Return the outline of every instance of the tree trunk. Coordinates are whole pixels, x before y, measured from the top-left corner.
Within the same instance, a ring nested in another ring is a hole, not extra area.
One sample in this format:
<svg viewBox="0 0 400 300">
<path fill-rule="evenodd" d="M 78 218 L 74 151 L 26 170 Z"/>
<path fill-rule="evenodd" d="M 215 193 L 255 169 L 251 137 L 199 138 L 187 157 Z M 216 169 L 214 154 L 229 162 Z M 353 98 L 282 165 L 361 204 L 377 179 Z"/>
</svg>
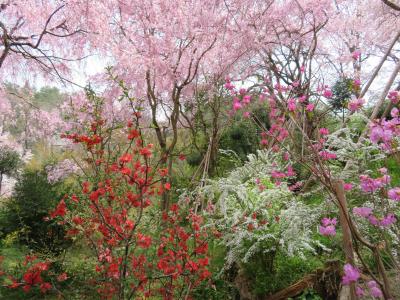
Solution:
<svg viewBox="0 0 400 300">
<path fill-rule="evenodd" d="M 343 184 L 344 184 L 343 180 L 335 180 L 333 183 L 334 190 L 339 204 L 339 221 L 342 228 L 343 236 L 343 249 L 345 253 L 346 262 L 354 266 L 354 251 L 352 243 L 352 237 L 348 219 L 349 218 L 346 198 L 344 189 Z M 353 300 L 357 299 L 355 289 L 355 285 L 353 282 L 350 286 L 347 299 Z"/>
</svg>

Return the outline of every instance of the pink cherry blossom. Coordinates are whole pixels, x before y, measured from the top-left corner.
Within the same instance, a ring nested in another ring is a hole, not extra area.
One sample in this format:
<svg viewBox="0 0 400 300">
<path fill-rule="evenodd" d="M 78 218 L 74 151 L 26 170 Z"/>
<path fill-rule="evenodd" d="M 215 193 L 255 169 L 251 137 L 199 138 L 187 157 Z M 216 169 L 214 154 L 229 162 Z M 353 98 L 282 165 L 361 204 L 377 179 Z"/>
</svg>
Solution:
<svg viewBox="0 0 400 300">
<path fill-rule="evenodd" d="M 297 87 L 300 86 L 300 81 L 294 81 L 292 84 L 293 87 Z"/>
<path fill-rule="evenodd" d="M 358 60 L 361 56 L 361 51 L 359 50 L 354 50 L 356 51 L 352 52 L 352 57 L 354 60 Z"/>
</svg>

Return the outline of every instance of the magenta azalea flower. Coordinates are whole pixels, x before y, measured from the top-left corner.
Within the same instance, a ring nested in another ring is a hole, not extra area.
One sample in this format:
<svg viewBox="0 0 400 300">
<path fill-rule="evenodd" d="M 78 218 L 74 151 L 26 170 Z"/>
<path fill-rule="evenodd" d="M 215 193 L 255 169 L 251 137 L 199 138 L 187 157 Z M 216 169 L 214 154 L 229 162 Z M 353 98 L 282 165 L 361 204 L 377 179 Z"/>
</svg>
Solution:
<svg viewBox="0 0 400 300">
<path fill-rule="evenodd" d="M 326 128 L 321 128 L 319 131 L 321 135 L 328 135 L 329 134 L 329 130 Z"/>
<path fill-rule="evenodd" d="M 366 207 L 354 207 L 353 210 L 353 214 L 357 215 L 358 216 L 366 218 L 370 215 L 372 214 L 372 208 Z"/>
<path fill-rule="evenodd" d="M 383 294 L 381 290 L 378 286 L 376 282 L 374 281 L 369 281 L 367 284 L 370 291 L 371 296 L 375 297 L 376 298 L 383 298 Z"/>
<path fill-rule="evenodd" d="M 342 278 L 342 283 L 345 285 L 347 285 L 357 281 L 360 277 L 360 274 L 358 270 L 350 264 L 345 264 L 343 270 L 344 268 L 344 275 Z"/>
<path fill-rule="evenodd" d="M 400 201 L 400 187 L 396 187 L 391 189 L 388 191 L 388 197 L 393 200 L 396 201 Z"/>
</svg>

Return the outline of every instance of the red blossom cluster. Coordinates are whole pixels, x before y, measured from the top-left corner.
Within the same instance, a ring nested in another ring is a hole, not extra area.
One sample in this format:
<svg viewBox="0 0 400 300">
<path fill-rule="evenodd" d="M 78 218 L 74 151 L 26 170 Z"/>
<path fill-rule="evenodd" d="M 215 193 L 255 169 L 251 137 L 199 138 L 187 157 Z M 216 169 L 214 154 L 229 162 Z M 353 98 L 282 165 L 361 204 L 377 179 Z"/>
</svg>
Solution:
<svg viewBox="0 0 400 300">
<path fill-rule="evenodd" d="M 126 129 L 126 149 L 121 153 L 106 153 L 102 141 L 111 140 L 105 136 L 109 132 L 105 127 L 92 126 L 88 135 L 67 134 L 63 137 L 83 145 L 88 154 L 88 166 L 93 172 L 94 176 L 82 183 L 81 193 L 64 197 L 50 214 L 50 218 L 60 218 L 60 223 L 69 225 L 68 235 L 83 237 L 95 254 L 97 278 L 93 279 L 96 283 L 101 297 L 109 299 L 117 296 L 121 299 L 129 299 L 139 297 L 161 296 L 165 299 L 174 299 L 176 294 L 184 290 L 189 294 L 192 289 L 211 275 L 207 268 L 209 261 L 207 256 L 208 246 L 206 232 L 201 228 L 202 218 L 191 211 L 186 211 L 174 203 L 168 210 L 162 211 L 158 206 L 158 200 L 163 193 L 171 189 L 167 169 L 151 167 L 153 156 L 153 144 L 145 144 L 136 116 L 136 122 L 128 122 Z"/>
<path fill-rule="evenodd" d="M 0 276 L 6 277 L 10 284 L 6 284 L 8 288 L 13 289 L 21 288 L 26 293 L 30 292 L 34 288 L 39 289 L 43 293 L 45 293 L 51 289 L 52 289 L 52 284 L 44 279 L 43 279 L 42 275 L 47 274 L 49 269 L 50 263 L 45 261 L 39 261 L 37 256 L 26 255 L 25 260 L 21 263 L 24 269 L 21 273 L 21 276 L 18 278 L 8 274 L 4 271 L 0 269 Z M 4 258 L 0 256 L 0 264 Z"/>
</svg>

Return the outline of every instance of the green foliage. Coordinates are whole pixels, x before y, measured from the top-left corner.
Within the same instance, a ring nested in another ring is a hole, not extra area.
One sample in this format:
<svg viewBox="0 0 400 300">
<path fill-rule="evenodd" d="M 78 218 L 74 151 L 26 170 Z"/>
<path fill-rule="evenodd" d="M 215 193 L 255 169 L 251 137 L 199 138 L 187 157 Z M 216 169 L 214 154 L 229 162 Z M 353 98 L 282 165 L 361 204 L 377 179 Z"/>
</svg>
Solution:
<svg viewBox="0 0 400 300">
<path fill-rule="evenodd" d="M 221 137 L 220 148 L 224 150 L 230 150 L 235 152 L 239 158 L 243 161 L 247 160 L 247 155 L 254 153 L 259 149 L 260 135 L 262 128 L 268 129 L 270 125 L 267 111 L 265 109 L 256 107 L 251 112 L 258 124 L 257 126 L 253 121 L 249 119 L 236 116 L 232 126 L 226 127 Z"/>
<path fill-rule="evenodd" d="M 306 289 L 300 296 L 294 298 L 290 298 L 287 300 L 323 300 L 314 290 L 310 289 Z"/>
<path fill-rule="evenodd" d="M 319 259 L 314 256 L 307 256 L 307 259 L 302 259 L 296 256 L 290 257 L 287 256 L 282 253 L 277 253 L 274 258 L 274 262 L 272 270 L 267 270 L 259 260 L 255 260 L 250 263 L 243 265 L 246 275 L 253 284 L 253 292 L 257 295 L 267 295 L 278 291 L 292 284 L 303 277 L 307 274 L 313 272 L 324 264 Z M 263 254 L 265 256 L 271 254 Z"/>
<path fill-rule="evenodd" d="M 68 241 L 64 239 L 64 229 L 54 221 L 45 221 L 44 218 L 48 216 L 50 210 L 54 209 L 59 200 L 64 193 L 62 184 L 52 185 L 48 183 L 45 172 L 39 171 L 25 170 L 18 180 L 16 184 L 12 198 L 7 201 L 1 209 L 0 224 L 0 235 L 7 240 L 11 236 L 16 235 L 19 242 L 23 243 L 33 250 L 46 253 L 59 253 L 69 245 Z"/>
<path fill-rule="evenodd" d="M 333 96 L 331 100 L 330 101 L 332 108 L 337 111 L 341 111 L 345 109 L 349 100 L 351 99 L 352 95 L 354 95 L 354 87 L 353 80 L 349 78 L 345 77 L 341 78 L 334 84 L 332 88 Z"/>
<path fill-rule="evenodd" d="M 43 87 L 38 91 L 34 94 L 33 100 L 34 104 L 41 108 L 41 109 L 50 110 L 55 108 L 59 105 L 61 104 L 64 99 L 64 95 L 61 94 L 59 89 L 55 87 L 49 87 L 45 86 L 47 87 Z"/>
<path fill-rule="evenodd" d="M 0 147 L 0 176 L 4 175 L 8 175 L 10 176 L 15 175 L 15 174 L 20 163 L 20 158 L 19 154 L 15 151 L 8 147 Z"/>
</svg>

